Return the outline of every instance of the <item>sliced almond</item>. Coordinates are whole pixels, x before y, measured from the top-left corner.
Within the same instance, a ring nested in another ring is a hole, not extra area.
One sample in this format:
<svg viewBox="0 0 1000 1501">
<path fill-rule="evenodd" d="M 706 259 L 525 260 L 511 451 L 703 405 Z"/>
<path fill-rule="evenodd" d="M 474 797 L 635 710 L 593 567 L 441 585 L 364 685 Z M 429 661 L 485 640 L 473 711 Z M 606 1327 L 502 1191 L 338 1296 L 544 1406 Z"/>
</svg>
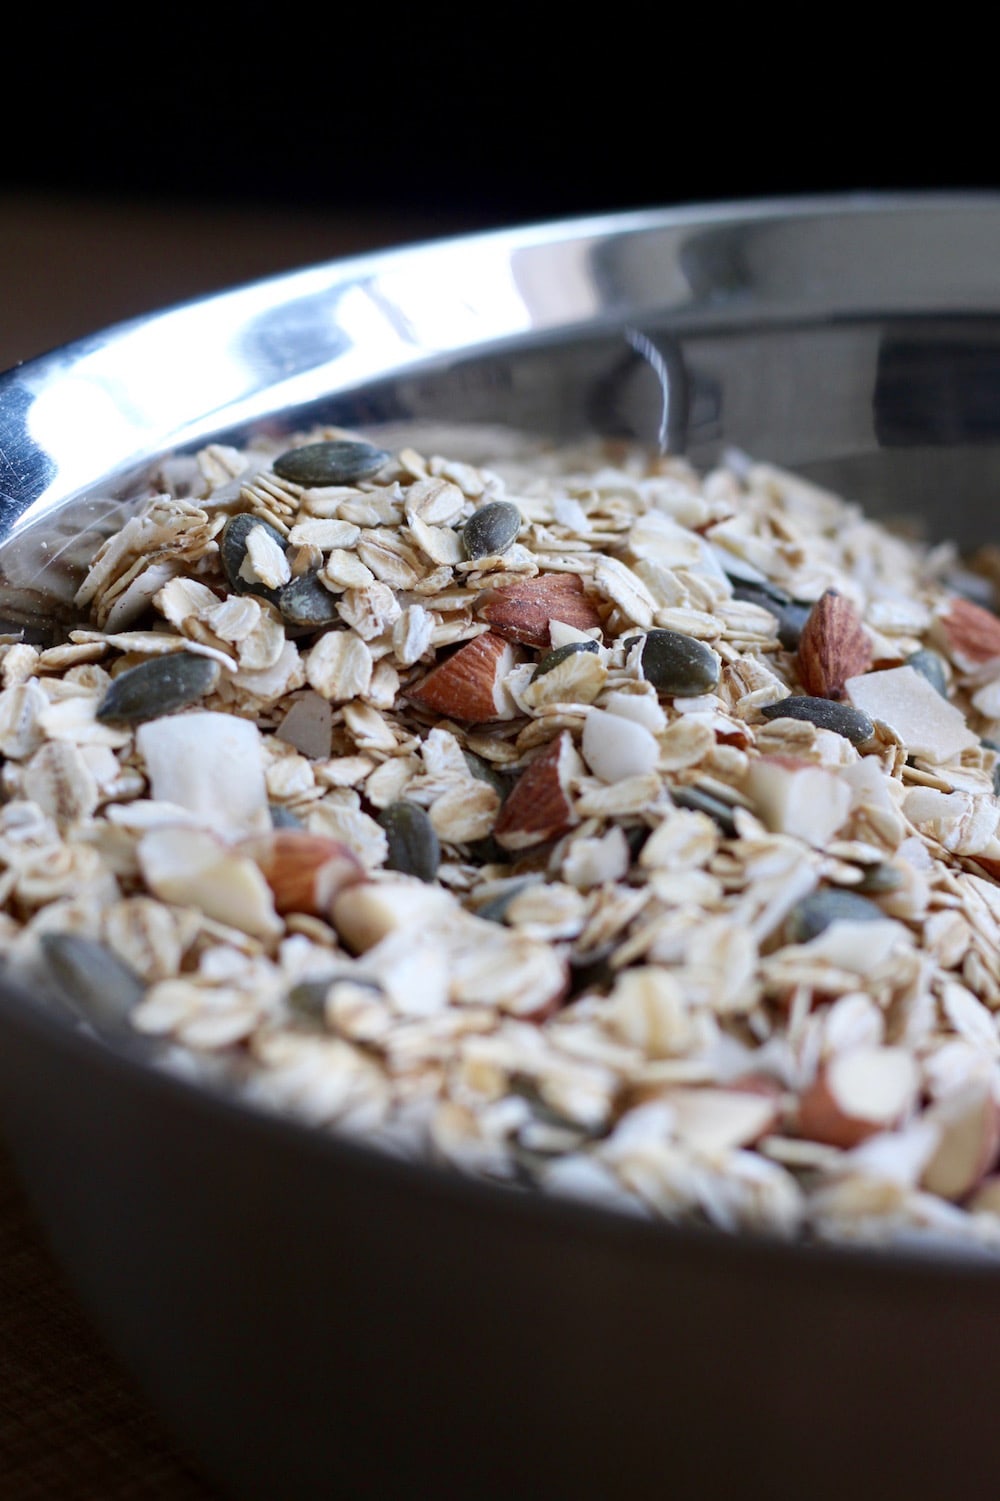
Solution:
<svg viewBox="0 0 1000 1501">
<path fill-rule="evenodd" d="M 823 1067 L 811 1086 L 799 1098 L 798 1131 L 802 1137 L 844 1148 L 853 1147 L 870 1136 L 899 1125 L 914 1106 L 919 1087 L 919 1071 L 915 1060 L 906 1049 L 890 1046 L 859 1046 L 837 1055 Z"/>
<path fill-rule="evenodd" d="M 303 829 L 284 828 L 243 841 L 236 847 L 238 852 L 254 860 L 261 870 L 273 894 L 277 913 L 300 912 L 322 917 L 329 913 L 334 897 L 345 887 L 368 878 L 366 868 L 350 848 L 340 841 Z"/>
<path fill-rule="evenodd" d="M 667 1091 L 661 1098 L 674 1109 L 674 1131 L 679 1138 L 696 1150 L 714 1156 L 742 1147 L 753 1145 L 774 1128 L 779 1114 L 776 1096 L 767 1093 L 734 1088 L 698 1087 L 682 1087 Z"/>
<path fill-rule="evenodd" d="M 407 692 L 410 701 L 424 708 L 434 710 L 447 717 L 472 723 L 486 723 L 514 717 L 516 711 L 503 689 L 504 679 L 517 663 L 514 651 L 503 635 L 487 632 L 468 641 Z"/>
<path fill-rule="evenodd" d="M 1000 1148 L 1000 1107 L 988 1086 L 984 1084 L 969 1086 L 938 1102 L 925 1114 L 940 1130 L 939 1143 L 923 1172 L 921 1184 L 927 1190 L 951 1201 L 963 1200 L 995 1166 Z"/>
<path fill-rule="evenodd" d="M 273 895 L 257 863 L 208 830 L 179 825 L 151 829 L 140 839 L 137 852 L 139 866 L 148 889 L 163 902 L 201 912 L 204 916 L 255 937 L 265 939 L 280 936 L 284 926 L 275 909 Z"/>
<path fill-rule="evenodd" d="M 526 849 L 559 837 L 577 821 L 569 794 L 571 780 L 582 775 L 584 769 L 569 732 L 563 731 L 524 771 L 504 801 L 494 828 L 494 836 L 502 847 L 511 850 Z"/>
<path fill-rule="evenodd" d="M 805 693 L 835 700 L 842 697 L 847 679 L 865 673 L 871 665 L 873 654 L 871 640 L 855 607 L 849 599 L 835 590 L 826 591 L 814 605 L 802 629 L 798 647 L 798 666 Z"/>
<path fill-rule="evenodd" d="M 972 672 L 995 660 L 1000 660 L 1000 619 L 990 611 L 964 598 L 955 597 L 936 616 L 933 633 L 957 667 L 964 671 Z"/>
<path fill-rule="evenodd" d="M 551 644 L 549 623 L 554 620 L 586 633 L 602 626 L 602 619 L 598 606 L 587 596 L 581 577 L 572 573 L 550 573 L 513 581 L 489 591 L 480 597 L 477 614 L 490 624 L 492 630 L 506 639 L 534 647 L 547 647 Z"/>
<path fill-rule="evenodd" d="M 390 934 L 407 927 L 420 931 L 431 925 L 445 920 L 456 912 L 456 903 L 447 890 L 416 879 L 400 878 L 392 881 L 359 883 L 344 888 L 332 899 L 331 919 L 345 945 L 354 953 L 363 953 Z"/>
<path fill-rule="evenodd" d="M 796 757 L 775 755 L 756 758 L 749 766 L 745 790 L 752 801 L 755 813 L 771 832 L 794 835 L 817 848 L 824 847 L 843 825 L 851 809 L 852 796 L 850 787 L 837 772 Z"/>
</svg>

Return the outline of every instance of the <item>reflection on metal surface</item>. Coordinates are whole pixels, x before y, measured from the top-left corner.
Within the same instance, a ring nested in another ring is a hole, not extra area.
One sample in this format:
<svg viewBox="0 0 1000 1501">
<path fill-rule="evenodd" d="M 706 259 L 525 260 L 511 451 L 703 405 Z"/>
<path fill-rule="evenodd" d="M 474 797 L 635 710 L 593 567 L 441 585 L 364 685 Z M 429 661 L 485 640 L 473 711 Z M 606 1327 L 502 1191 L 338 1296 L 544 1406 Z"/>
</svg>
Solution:
<svg viewBox="0 0 1000 1501">
<path fill-rule="evenodd" d="M 214 438 L 237 438 L 262 421 L 284 430 L 317 419 L 361 426 L 405 419 L 506 424 L 562 437 L 585 430 L 642 437 L 709 461 L 723 444 L 735 444 L 786 464 L 875 474 L 889 508 L 904 495 L 896 447 L 936 445 L 976 507 L 985 471 L 965 462 L 964 449 L 991 445 L 999 362 L 993 334 L 949 347 L 940 341 L 941 320 L 999 319 L 1000 199 L 906 195 L 707 206 L 604 216 L 454 238 L 291 272 L 116 326 L 0 377 L 0 540 L 12 538 L 80 496 L 116 497 L 150 458 Z M 920 352 L 907 342 L 905 325 L 920 315 Z"/>
</svg>

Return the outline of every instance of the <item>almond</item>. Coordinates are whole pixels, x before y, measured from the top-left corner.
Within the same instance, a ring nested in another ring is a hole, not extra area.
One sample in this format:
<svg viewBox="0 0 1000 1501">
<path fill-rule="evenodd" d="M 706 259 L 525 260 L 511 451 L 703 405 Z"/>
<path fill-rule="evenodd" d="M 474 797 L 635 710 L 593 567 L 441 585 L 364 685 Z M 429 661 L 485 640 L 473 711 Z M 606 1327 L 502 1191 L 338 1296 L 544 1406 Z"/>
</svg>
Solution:
<svg viewBox="0 0 1000 1501">
<path fill-rule="evenodd" d="M 935 1123 L 940 1131 L 938 1145 L 923 1171 L 920 1186 L 950 1201 L 959 1201 L 965 1198 L 993 1168 L 1000 1153 L 1000 1108 L 987 1084 L 979 1084 L 965 1087 L 954 1095 L 938 1102 L 927 1111 L 925 1118 Z"/>
<path fill-rule="evenodd" d="M 793 835 L 816 848 L 823 848 L 842 826 L 850 814 L 852 797 L 850 786 L 833 770 L 800 758 L 778 754 L 770 756 L 760 756 L 750 763 L 744 787 L 753 804 L 754 812 L 772 833 Z"/>
<path fill-rule="evenodd" d="M 806 693 L 822 698 L 839 699 L 843 696 L 845 682 L 868 671 L 872 662 L 873 652 L 871 640 L 852 601 L 831 588 L 815 603 L 803 627 L 798 648 L 799 673 Z"/>
<path fill-rule="evenodd" d="M 935 634 L 957 667 L 966 672 L 974 671 L 988 663 L 1000 658 L 1000 618 L 987 609 L 958 596 L 947 604 L 936 617 Z"/>
<path fill-rule="evenodd" d="M 254 860 L 272 891 L 276 911 L 280 914 L 298 912 L 326 918 L 337 894 L 346 887 L 367 879 L 365 867 L 349 846 L 327 836 L 313 833 L 305 829 L 282 828 L 261 836 L 254 836 L 239 843 L 238 851 Z"/>
<path fill-rule="evenodd" d="M 798 1133 L 807 1139 L 843 1148 L 851 1148 L 870 1136 L 901 1124 L 915 1102 L 919 1087 L 918 1065 L 912 1055 L 903 1048 L 888 1046 L 858 1046 L 837 1055 L 824 1066 L 813 1083 L 799 1096 Z"/>
<path fill-rule="evenodd" d="M 511 850 L 521 850 L 550 841 L 562 835 L 577 821 L 567 790 L 571 776 L 582 774 L 583 768 L 569 732 L 563 731 L 524 771 L 504 801 L 494 828 L 494 837 L 502 847 Z"/>
<path fill-rule="evenodd" d="M 551 645 L 550 622 L 555 620 L 584 632 L 602 627 L 602 618 L 596 604 L 586 595 L 582 579 L 574 573 L 549 573 L 514 581 L 486 592 L 480 598 L 477 613 L 490 624 L 492 630 L 506 639 L 540 649 Z"/>
<path fill-rule="evenodd" d="M 515 708 L 507 699 L 502 683 L 516 663 L 514 652 L 502 635 L 487 631 L 467 642 L 432 670 L 415 686 L 407 690 L 406 697 L 417 706 L 437 711 L 446 717 L 472 723 L 485 723 L 514 717 Z"/>
</svg>

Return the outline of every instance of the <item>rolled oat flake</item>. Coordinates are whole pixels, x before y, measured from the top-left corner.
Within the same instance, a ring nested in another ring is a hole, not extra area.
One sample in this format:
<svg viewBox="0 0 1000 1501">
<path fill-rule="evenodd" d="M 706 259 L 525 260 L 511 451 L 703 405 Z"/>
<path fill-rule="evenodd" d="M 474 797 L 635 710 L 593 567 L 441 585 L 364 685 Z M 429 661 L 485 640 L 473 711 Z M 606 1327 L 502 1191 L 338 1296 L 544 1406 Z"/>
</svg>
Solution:
<svg viewBox="0 0 1000 1501">
<path fill-rule="evenodd" d="M 372 476 L 388 462 L 390 454 L 370 443 L 358 440 L 328 440 L 303 445 L 288 450 L 274 460 L 271 467 L 278 477 L 307 488 L 352 484 Z"/>
</svg>

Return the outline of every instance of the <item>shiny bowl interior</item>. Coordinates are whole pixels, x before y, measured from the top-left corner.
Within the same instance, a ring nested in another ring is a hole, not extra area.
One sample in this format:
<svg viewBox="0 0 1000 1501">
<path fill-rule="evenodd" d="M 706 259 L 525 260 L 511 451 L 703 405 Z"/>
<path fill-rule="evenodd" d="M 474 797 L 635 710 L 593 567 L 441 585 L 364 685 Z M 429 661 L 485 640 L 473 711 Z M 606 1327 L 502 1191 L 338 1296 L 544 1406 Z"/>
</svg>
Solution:
<svg viewBox="0 0 1000 1501">
<path fill-rule="evenodd" d="M 601 1362 L 631 1360 L 623 1391 L 652 1422 L 651 1397 L 674 1402 L 678 1495 L 728 1490 L 747 1472 L 770 1494 L 843 1494 L 851 1466 L 817 1466 L 812 1450 L 752 1399 L 736 1428 L 750 1471 L 712 1450 L 719 1436 L 703 1405 L 736 1402 L 739 1389 L 703 1364 L 706 1341 L 728 1340 L 733 1371 L 752 1383 L 752 1342 L 774 1335 L 780 1393 L 803 1424 L 823 1387 L 863 1461 L 857 1496 L 896 1478 L 909 1424 L 889 1418 L 885 1454 L 861 1434 L 862 1403 L 875 1389 L 878 1339 L 923 1348 L 907 1323 L 952 1276 L 952 1324 L 924 1323 L 925 1338 L 977 1365 L 977 1319 L 1000 1305 L 996 1275 L 958 1262 L 816 1252 L 807 1271 L 793 1248 L 731 1244 L 666 1227 L 613 1224 L 602 1210 L 511 1202 L 500 1194 L 254 1117 L 70 1030 L 8 985 L 0 988 L 0 1114 L 42 1219 L 95 1319 L 211 1473 L 236 1497 L 321 1495 L 329 1484 L 375 1475 L 381 1495 L 420 1496 L 459 1480 L 482 1444 L 508 1445 L 475 1494 L 491 1496 L 523 1481 L 529 1457 L 548 1494 L 604 1495 L 624 1480 L 646 1491 L 658 1467 L 618 1408 L 598 1452 L 583 1463 L 575 1423 L 586 1418 L 569 1329 L 585 1294 Z M 986 540 L 1000 472 L 1000 201 L 989 196 L 860 198 L 649 211 L 498 231 L 307 268 L 106 329 L 0 376 L 0 625 L 41 641 L 66 616 L 80 563 L 158 458 L 203 445 L 333 423 L 375 435 L 442 427 L 475 457 L 507 430 L 561 439 L 590 434 L 637 438 L 708 464 L 731 446 L 796 470 L 860 501 L 877 516 L 918 518 L 929 534 L 966 545 Z M 500 1377 L 515 1381 L 522 1350 L 476 1302 L 457 1245 L 474 1245 L 484 1270 L 506 1277 L 536 1326 L 529 1397 L 549 1400 L 554 1447 Z M 430 1364 L 457 1407 L 451 1457 L 427 1441 L 402 1393 L 420 1367 L 407 1344 L 436 1340 Z M 290 1250 L 280 1229 L 342 1237 L 347 1211 L 377 1227 L 325 1263 L 295 1243 L 297 1291 L 273 1293 L 266 1269 Z M 449 1310 L 449 1285 L 483 1315 L 481 1400 L 458 1399 L 454 1353 L 462 1325 Z M 349 1276 L 361 1306 L 379 1299 L 372 1266 L 398 1278 L 387 1242 L 412 1249 L 405 1303 L 384 1305 L 370 1325 L 330 1303 Z M 297 1324 L 320 1305 L 319 1329 L 344 1321 L 371 1410 L 351 1406 L 350 1383 Z M 657 1386 L 643 1327 L 695 1362 L 687 1385 Z M 296 1367 L 297 1417 L 278 1417 L 260 1352 Z M 916 1496 L 949 1473 L 939 1449 L 916 1441 L 903 1467 Z M 843 1321 L 864 1317 L 871 1374 L 851 1389 L 857 1349 L 836 1346 Z M 665 1297 L 665 1267 L 689 1305 L 645 1324 L 637 1290 Z M 812 1319 L 827 1356 L 796 1364 L 794 1320 Z M 163 1275 L 165 1307 L 154 1311 L 131 1264 L 141 1254 Z M 354 1422 L 327 1424 L 303 1373 L 342 1399 Z M 907 1387 L 915 1411 L 931 1410 L 930 1375 L 915 1356 Z M 989 1463 L 972 1425 L 979 1399 L 951 1416 L 978 1462 Z M 211 1382 L 229 1373 L 237 1349 L 252 1377 L 221 1400 Z M 239 1315 L 263 1297 L 260 1344 L 240 1335 Z M 240 1245 L 251 1246 L 224 1308 L 224 1265 Z M 187 1258 L 194 1283 L 171 1280 L 166 1252 Z M 255 1418 L 235 1440 L 224 1428 L 240 1405 Z M 232 1185 L 228 1212 L 212 1203 L 212 1185 Z M 536 1268 L 564 1248 L 562 1279 Z M 784 1445 L 793 1462 L 782 1481 L 772 1468 Z M 757 1320 L 733 1300 L 760 1297 Z M 403 1435 L 385 1444 L 376 1417 Z M 488 1400 L 520 1433 L 484 1413 Z M 336 1189 L 320 1210 L 325 1173 Z M 540 1315 L 533 1284 L 552 1300 Z"/>
</svg>

